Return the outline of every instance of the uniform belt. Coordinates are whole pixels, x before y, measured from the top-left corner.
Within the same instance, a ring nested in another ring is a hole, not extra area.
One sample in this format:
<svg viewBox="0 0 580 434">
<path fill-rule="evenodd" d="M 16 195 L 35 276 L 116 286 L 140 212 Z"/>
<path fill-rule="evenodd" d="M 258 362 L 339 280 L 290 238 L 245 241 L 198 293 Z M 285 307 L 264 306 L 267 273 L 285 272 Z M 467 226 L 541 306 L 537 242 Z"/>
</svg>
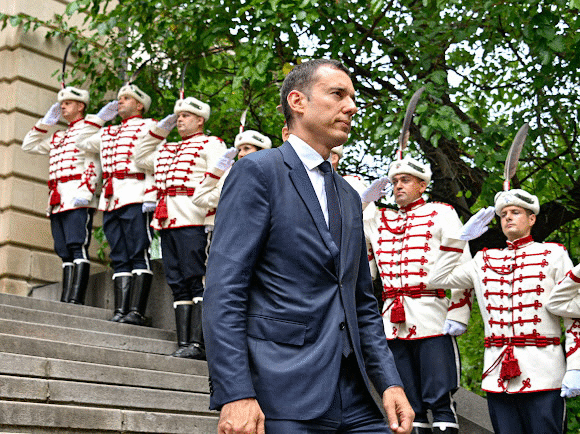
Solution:
<svg viewBox="0 0 580 434">
<path fill-rule="evenodd" d="M 414 286 L 402 287 L 398 288 L 392 287 L 384 288 L 382 296 L 383 300 L 400 296 L 404 296 L 414 298 L 420 298 L 425 296 L 442 298 L 445 297 L 445 291 L 442 289 L 435 289 L 427 290 L 424 284 Z"/>
<path fill-rule="evenodd" d="M 54 179 L 50 179 L 48 182 L 48 185 L 50 189 L 54 189 L 58 183 L 63 183 L 68 182 L 74 180 L 78 180 L 82 179 L 82 174 L 77 174 L 75 175 L 71 175 L 59 177 Z"/>
<path fill-rule="evenodd" d="M 507 337 L 499 336 L 485 337 L 484 341 L 484 345 L 486 348 L 495 347 L 502 347 L 508 345 L 517 346 L 515 347 L 529 346 L 544 347 L 550 345 L 560 345 L 560 337 L 554 337 L 551 338 L 538 335 L 520 335 L 522 336 Z"/>
<path fill-rule="evenodd" d="M 104 172 L 103 175 L 103 179 L 114 178 L 120 179 L 131 178 L 135 178 L 139 180 L 144 180 L 145 178 L 145 173 L 135 173 L 115 172 Z"/>
<path fill-rule="evenodd" d="M 164 190 L 158 190 L 158 199 L 162 197 L 163 196 L 175 196 L 180 195 L 193 196 L 195 192 L 195 188 L 183 187 L 170 187 Z"/>
</svg>

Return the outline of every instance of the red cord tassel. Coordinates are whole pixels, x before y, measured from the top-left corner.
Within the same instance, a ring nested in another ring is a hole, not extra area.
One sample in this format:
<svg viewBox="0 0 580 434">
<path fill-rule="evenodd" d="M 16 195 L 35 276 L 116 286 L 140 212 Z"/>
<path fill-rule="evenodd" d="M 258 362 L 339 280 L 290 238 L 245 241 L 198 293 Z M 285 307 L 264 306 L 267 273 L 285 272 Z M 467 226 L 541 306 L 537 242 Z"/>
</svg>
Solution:
<svg viewBox="0 0 580 434">
<path fill-rule="evenodd" d="M 513 348 L 511 346 L 507 348 L 504 360 L 503 360 L 501 368 L 500 377 L 503 380 L 509 380 L 516 377 L 520 376 L 521 372 L 518 361 L 514 356 L 513 352 Z"/>
<path fill-rule="evenodd" d="M 391 322 L 394 323 L 402 323 L 406 321 L 405 309 L 400 299 L 400 297 L 398 297 L 393 301 L 393 306 L 391 310 Z"/>
<path fill-rule="evenodd" d="M 61 196 L 56 187 L 53 189 L 52 189 L 50 197 L 50 206 L 55 206 L 60 205 L 61 200 Z"/>
<path fill-rule="evenodd" d="M 106 184 L 105 189 L 105 197 L 108 198 L 112 197 L 113 195 L 113 187 L 112 178 L 109 178 Z"/>
<path fill-rule="evenodd" d="M 159 202 L 155 210 L 154 216 L 157 220 L 162 221 L 166 220 L 168 217 L 167 207 L 164 195 Z"/>
</svg>

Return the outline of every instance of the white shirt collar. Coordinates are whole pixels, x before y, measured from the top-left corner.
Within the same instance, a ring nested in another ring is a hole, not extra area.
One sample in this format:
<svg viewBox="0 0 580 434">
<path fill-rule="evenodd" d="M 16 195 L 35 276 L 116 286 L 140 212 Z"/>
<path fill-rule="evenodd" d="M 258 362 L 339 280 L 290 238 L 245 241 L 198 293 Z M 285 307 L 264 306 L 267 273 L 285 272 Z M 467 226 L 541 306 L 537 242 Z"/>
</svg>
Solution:
<svg viewBox="0 0 580 434">
<path fill-rule="evenodd" d="M 323 157 L 304 141 L 295 135 L 291 134 L 288 138 L 288 141 L 291 145 L 297 154 L 300 159 L 308 170 L 312 170 L 316 168 L 324 161 Z M 330 161 L 330 154 L 329 157 L 326 161 Z"/>
</svg>

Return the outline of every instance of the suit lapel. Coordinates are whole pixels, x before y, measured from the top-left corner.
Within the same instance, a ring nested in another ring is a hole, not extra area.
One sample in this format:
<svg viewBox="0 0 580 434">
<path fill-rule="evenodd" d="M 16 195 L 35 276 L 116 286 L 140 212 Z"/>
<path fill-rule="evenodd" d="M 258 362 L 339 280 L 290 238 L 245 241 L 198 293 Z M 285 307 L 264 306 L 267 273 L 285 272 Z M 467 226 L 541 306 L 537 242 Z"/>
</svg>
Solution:
<svg viewBox="0 0 580 434">
<path fill-rule="evenodd" d="M 346 269 L 346 261 L 348 257 L 349 244 L 351 243 L 351 238 L 352 232 L 347 225 L 353 220 L 352 211 L 352 207 L 349 206 L 349 199 L 348 201 L 349 194 L 344 185 L 346 181 L 334 171 L 334 179 L 338 194 L 341 208 L 341 239 L 340 262 L 340 276 L 342 277 Z"/>
<path fill-rule="evenodd" d="M 282 146 L 278 148 L 282 154 L 285 162 L 290 167 L 289 176 L 294 186 L 304 202 L 313 220 L 322 239 L 337 262 L 339 251 L 333 240 L 323 215 L 320 204 L 304 165 L 290 144 L 286 141 Z"/>
</svg>

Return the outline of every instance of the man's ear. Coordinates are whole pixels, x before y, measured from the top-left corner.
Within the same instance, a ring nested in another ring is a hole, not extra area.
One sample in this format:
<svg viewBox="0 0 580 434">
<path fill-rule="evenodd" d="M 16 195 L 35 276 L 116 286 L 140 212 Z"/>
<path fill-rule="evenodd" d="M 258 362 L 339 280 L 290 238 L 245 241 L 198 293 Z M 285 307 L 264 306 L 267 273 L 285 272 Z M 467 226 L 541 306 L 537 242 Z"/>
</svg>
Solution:
<svg viewBox="0 0 580 434">
<path fill-rule="evenodd" d="M 535 224 L 536 220 L 536 215 L 532 213 L 532 214 L 529 215 L 529 221 L 531 226 L 533 226 Z"/>
<path fill-rule="evenodd" d="M 295 113 L 302 114 L 305 110 L 305 104 L 307 99 L 305 94 L 297 90 L 293 90 L 288 94 L 287 101 L 289 106 L 291 110 Z"/>
</svg>

